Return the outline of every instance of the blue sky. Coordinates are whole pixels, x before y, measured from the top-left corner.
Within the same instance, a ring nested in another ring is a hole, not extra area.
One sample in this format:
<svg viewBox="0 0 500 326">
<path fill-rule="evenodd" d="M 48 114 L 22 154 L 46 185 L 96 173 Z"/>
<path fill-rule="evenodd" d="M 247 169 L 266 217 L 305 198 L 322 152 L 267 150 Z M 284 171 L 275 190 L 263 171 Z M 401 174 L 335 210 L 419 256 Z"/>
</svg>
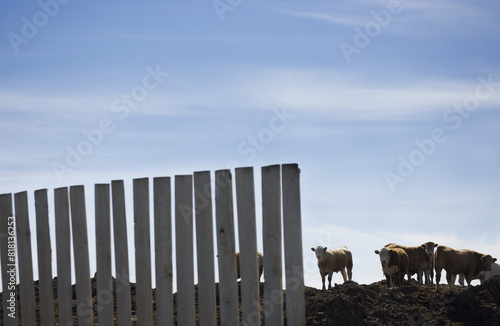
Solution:
<svg viewBox="0 0 500 326">
<path fill-rule="evenodd" d="M 338 247 L 346 244 L 354 253 L 354 279 L 364 284 L 382 279 L 377 255 L 372 252 L 391 241 L 414 246 L 432 240 L 452 247 L 473 249 L 500 257 L 500 169 L 500 22 L 498 1 L 352 1 L 348 2 L 312 1 L 265 2 L 248 0 L 173 4 L 158 1 L 109 3 L 44 0 L 25 3 L 3 2 L 0 7 L 0 194 L 28 190 L 30 200 L 35 189 L 48 188 L 51 195 L 55 187 L 85 184 L 88 198 L 93 198 L 93 184 L 122 179 L 130 186 L 133 178 L 167 176 L 239 166 L 254 166 L 258 175 L 261 166 L 279 163 L 298 163 L 301 169 L 303 233 L 306 285 L 321 287 L 312 246 Z M 340 282 L 342 277 L 337 273 L 333 281 Z"/>
</svg>

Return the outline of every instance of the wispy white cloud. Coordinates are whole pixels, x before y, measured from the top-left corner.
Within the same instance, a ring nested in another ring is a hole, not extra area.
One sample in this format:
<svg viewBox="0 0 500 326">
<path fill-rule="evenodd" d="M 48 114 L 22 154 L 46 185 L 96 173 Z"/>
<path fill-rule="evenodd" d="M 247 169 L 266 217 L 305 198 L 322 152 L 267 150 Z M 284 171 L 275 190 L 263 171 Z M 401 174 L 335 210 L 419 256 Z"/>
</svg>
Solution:
<svg viewBox="0 0 500 326">
<path fill-rule="evenodd" d="M 146 99 L 135 108 L 129 108 L 130 113 L 141 115 L 183 115 L 200 114 L 199 108 L 233 109 L 267 109 L 284 106 L 309 113 L 320 112 L 334 115 L 337 119 L 360 120 L 398 120 L 426 118 L 431 114 L 442 113 L 456 103 L 461 103 L 469 96 L 473 95 L 480 82 L 478 78 L 467 80 L 437 79 L 421 80 L 382 80 L 375 82 L 356 74 L 349 75 L 331 71 L 278 69 L 243 73 L 211 82 L 207 81 L 186 87 L 167 88 L 149 93 Z M 115 94 L 96 94 L 92 97 L 83 95 L 73 94 L 65 96 L 60 94 L 33 95 L 18 91 L 2 91 L 0 95 L 0 111 L 63 113 L 77 114 L 83 119 L 101 117 L 107 114 L 113 114 L 111 108 Z M 482 109 L 500 106 L 500 93 L 496 84 L 496 89 L 480 104 Z"/>
</svg>

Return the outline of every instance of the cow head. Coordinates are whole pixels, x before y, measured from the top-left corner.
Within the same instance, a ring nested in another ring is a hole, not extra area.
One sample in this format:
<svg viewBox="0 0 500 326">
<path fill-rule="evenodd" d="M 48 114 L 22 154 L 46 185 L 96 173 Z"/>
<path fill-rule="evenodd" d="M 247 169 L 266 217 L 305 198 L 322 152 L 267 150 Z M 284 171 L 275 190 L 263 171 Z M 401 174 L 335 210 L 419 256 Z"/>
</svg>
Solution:
<svg viewBox="0 0 500 326">
<path fill-rule="evenodd" d="M 421 247 L 423 247 L 429 257 L 432 259 L 432 258 L 434 254 L 434 248 L 438 246 L 438 244 L 433 242 L 427 242 L 421 245 Z"/>
<path fill-rule="evenodd" d="M 398 266 L 394 265 L 395 266 L 389 266 L 391 253 L 393 253 L 393 250 L 385 247 L 379 250 L 375 250 L 375 253 L 379 255 L 380 260 L 382 267 L 383 272 L 388 275 L 394 275 L 398 270 Z"/>
<path fill-rule="evenodd" d="M 327 247 L 317 246 L 310 249 L 313 251 L 314 251 L 318 260 L 321 260 L 323 256 L 327 249 Z"/>
<path fill-rule="evenodd" d="M 481 258 L 481 270 L 484 271 L 492 271 L 492 264 L 498 260 L 490 255 L 483 255 Z"/>
</svg>

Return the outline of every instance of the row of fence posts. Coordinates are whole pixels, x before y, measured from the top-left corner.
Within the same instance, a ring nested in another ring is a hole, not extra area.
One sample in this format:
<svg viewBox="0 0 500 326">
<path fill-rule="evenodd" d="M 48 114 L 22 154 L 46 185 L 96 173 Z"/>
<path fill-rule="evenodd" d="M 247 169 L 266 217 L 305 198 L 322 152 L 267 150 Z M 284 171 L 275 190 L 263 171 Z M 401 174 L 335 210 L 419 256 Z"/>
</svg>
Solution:
<svg viewBox="0 0 500 326">
<path fill-rule="evenodd" d="M 231 170 L 215 171 L 214 197 L 212 193 L 211 173 L 207 171 L 175 176 L 173 217 L 172 210 L 171 177 L 153 178 L 154 257 L 151 253 L 150 224 L 150 195 L 148 178 L 133 179 L 133 209 L 136 283 L 135 310 L 131 309 L 128 242 L 124 183 L 120 180 L 95 185 L 96 301 L 93 307 L 90 268 L 85 191 L 82 185 L 54 189 L 54 207 L 57 278 L 57 293 L 53 293 L 52 256 L 49 222 L 49 211 L 46 188 L 35 191 L 37 265 L 39 278 L 39 312 L 35 307 L 35 292 L 33 284 L 33 264 L 27 191 L 14 194 L 15 215 L 12 206 L 12 194 L 0 194 L 0 251 L 2 286 L 3 325 L 17 325 L 21 317 L 23 325 L 37 325 L 37 315 L 43 325 L 73 325 L 73 297 L 71 281 L 71 240 L 73 245 L 74 267 L 76 283 L 76 312 L 78 325 L 94 325 L 94 309 L 96 309 L 98 325 L 132 325 L 174 325 L 172 230 L 175 232 L 175 252 L 177 288 L 176 307 L 178 325 L 195 325 L 194 262 L 196 258 L 198 273 L 198 294 L 197 307 L 200 325 L 217 325 L 215 278 L 215 243 L 218 256 L 220 324 L 225 325 L 260 325 L 263 310 L 265 325 L 283 325 L 282 256 L 284 251 L 286 290 L 286 316 L 288 325 L 305 325 L 305 314 L 301 222 L 299 169 L 297 164 L 262 166 L 262 216 L 264 264 L 264 288 L 263 301 L 258 298 L 260 281 L 258 273 L 255 190 L 253 168 L 235 168 L 235 181 L 238 229 L 236 234 L 233 204 L 233 183 Z M 12 268 L 17 269 L 20 302 L 14 303 L 14 313 L 9 316 L 12 307 L 9 294 Z M 241 276 L 240 289 L 236 279 L 235 236 L 239 237 Z M 156 320 L 153 313 L 151 258 L 155 260 L 156 289 L 155 294 Z M 114 241 L 114 255 L 116 284 L 113 292 L 111 241 Z M 213 231 L 213 203 L 215 203 L 215 241 Z M 117 312 L 113 312 L 113 298 L 116 294 Z M 194 233 L 196 237 L 196 257 L 194 257 Z M 57 294 L 57 315 L 54 301 Z M 11 262 L 14 255 L 18 264 Z M 239 303 L 238 290 L 242 298 Z"/>
</svg>

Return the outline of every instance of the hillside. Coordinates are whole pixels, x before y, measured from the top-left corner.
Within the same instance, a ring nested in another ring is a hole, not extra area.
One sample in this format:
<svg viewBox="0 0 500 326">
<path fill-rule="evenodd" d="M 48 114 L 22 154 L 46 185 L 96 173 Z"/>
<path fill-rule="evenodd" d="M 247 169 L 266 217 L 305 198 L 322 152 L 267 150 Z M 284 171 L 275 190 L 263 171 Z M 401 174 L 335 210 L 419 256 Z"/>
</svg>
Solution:
<svg viewBox="0 0 500 326">
<path fill-rule="evenodd" d="M 500 325 L 500 278 L 494 278 L 469 290 L 465 287 L 455 286 L 455 293 L 451 294 L 446 291 L 440 294 L 434 292 L 434 285 L 420 285 L 414 280 L 400 289 L 387 289 L 385 280 L 367 285 L 350 282 L 343 284 L 336 284 L 331 290 L 325 291 L 309 287 L 305 288 L 306 310 L 306 324 L 323 326 L 346 325 L 371 325 L 375 326 L 402 325 Z M 132 302 L 132 311 L 135 312 L 135 284 L 131 284 Z M 34 284 L 38 310 L 38 281 Z M 54 279 L 54 293 L 57 293 L 56 279 Z M 76 301 L 73 300 L 74 310 L 76 314 Z M 95 278 L 92 282 L 95 296 Z M 286 301 L 285 303 L 285 323 L 286 321 Z M 174 294 L 174 307 L 176 299 L 176 294 Z M 37 311 L 37 319 L 41 318 Z M 133 312 L 132 320 L 136 320 Z M 264 288 L 261 282 L 261 290 Z"/>
</svg>

